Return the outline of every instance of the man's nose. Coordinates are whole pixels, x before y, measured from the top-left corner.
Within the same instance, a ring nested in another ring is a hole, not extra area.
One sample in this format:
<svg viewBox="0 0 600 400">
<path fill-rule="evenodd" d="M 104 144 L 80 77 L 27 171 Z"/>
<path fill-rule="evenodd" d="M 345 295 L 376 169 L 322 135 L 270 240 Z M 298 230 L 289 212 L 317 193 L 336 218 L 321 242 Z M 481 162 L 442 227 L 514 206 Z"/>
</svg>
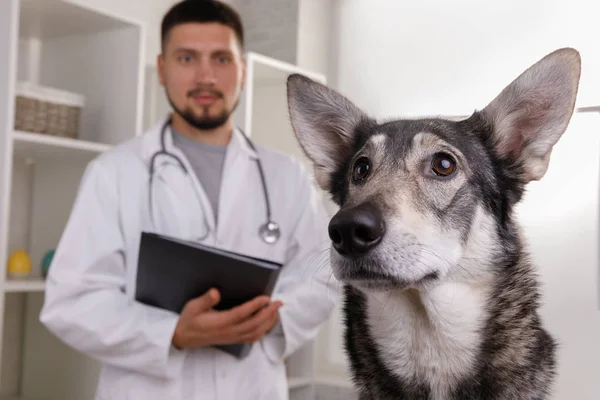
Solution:
<svg viewBox="0 0 600 400">
<path fill-rule="evenodd" d="M 196 74 L 196 79 L 198 83 L 205 84 L 213 84 L 217 82 L 216 76 L 216 72 L 214 68 L 211 64 L 209 60 L 204 60 L 199 63 Z"/>
</svg>

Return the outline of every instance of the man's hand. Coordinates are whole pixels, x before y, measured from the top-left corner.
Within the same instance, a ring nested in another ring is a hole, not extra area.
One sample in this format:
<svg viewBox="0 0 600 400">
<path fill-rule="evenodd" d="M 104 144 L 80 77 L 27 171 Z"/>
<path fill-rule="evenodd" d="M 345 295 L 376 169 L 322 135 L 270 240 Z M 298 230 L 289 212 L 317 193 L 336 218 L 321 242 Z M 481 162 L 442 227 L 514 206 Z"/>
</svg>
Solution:
<svg viewBox="0 0 600 400">
<path fill-rule="evenodd" d="M 203 295 L 188 302 L 182 311 L 174 333 L 172 341 L 173 345 L 179 348 L 192 348 L 204 346 L 254 342 L 260 339 L 276 325 L 279 316 L 278 311 L 282 303 L 278 301 L 271 303 L 267 296 L 259 296 L 237 307 L 224 311 L 216 311 L 212 309 L 220 300 L 220 296 L 217 290 L 212 289 Z"/>
</svg>

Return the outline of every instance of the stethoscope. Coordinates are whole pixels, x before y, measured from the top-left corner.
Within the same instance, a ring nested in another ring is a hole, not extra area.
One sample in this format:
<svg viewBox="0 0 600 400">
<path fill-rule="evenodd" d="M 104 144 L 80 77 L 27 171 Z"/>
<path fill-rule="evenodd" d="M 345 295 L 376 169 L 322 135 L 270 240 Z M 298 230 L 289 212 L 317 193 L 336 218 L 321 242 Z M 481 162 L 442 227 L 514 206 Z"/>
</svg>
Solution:
<svg viewBox="0 0 600 400">
<path fill-rule="evenodd" d="M 266 208 L 266 222 L 261 225 L 258 231 L 259 235 L 265 243 L 272 244 L 276 243 L 280 237 L 280 229 L 278 224 L 271 219 L 271 211 L 267 187 L 261 161 L 258 157 L 256 160 L 261 180 Z M 177 155 L 170 153 L 166 150 L 165 139 L 166 131 L 171 121 L 170 117 L 162 126 L 160 137 L 161 145 L 161 149 L 153 154 L 150 161 L 149 174 L 150 172 L 149 183 L 149 209 L 151 217 L 153 220 L 152 199 L 152 183 L 154 175 L 154 162 L 158 156 L 162 155 L 173 158 L 182 168 L 186 175 L 188 175 L 188 171 L 181 159 Z M 206 234 L 197 240 L 201 241 L 208 237 L 210 230 L 207 221 L 206 213 L 204 213 L 204 222 Z M 252 142 L 242 130 L 244 137 L 251 148 L 256 152 L 258 151 Z"/>
</svg>

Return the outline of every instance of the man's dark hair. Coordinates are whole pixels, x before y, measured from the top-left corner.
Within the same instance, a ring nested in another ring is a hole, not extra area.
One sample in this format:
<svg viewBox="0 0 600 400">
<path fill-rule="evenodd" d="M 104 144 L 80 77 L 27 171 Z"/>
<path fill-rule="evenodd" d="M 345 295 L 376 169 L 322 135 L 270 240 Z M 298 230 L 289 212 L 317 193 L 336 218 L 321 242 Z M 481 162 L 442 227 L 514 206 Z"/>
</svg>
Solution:
<svg viewBox="0 0 600 400">
<path fill-rule="evenodd" d="M 244 39 L 243 26 L 240 15 L 233 8 L 226 4 L 216 0 L 183 0 L 176 4 L 167 12 L 163 18 L 161 26 L 161 45 L 164 52 L 166 41 L 171 29 L 177 25 L 187 23 L 207 23 L 214 22 L 223 24 L 232 28 L 236 35 L 241 49 L 244 50 Z"/>
</svg>

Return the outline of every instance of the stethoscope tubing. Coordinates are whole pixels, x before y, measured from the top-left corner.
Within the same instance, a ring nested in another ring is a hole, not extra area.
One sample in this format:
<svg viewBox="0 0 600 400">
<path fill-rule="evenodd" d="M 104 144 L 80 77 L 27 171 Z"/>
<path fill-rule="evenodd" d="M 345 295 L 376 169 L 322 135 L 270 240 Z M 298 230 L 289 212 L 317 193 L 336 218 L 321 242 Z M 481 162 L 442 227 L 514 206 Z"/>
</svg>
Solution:
<svg viewBox="0 0 600 400">
<path fill-rule="evenodd" d="M 267 220 L 259 229 L 259 234 L 264 241 L 271 244 L 276 242 L 279 238 L 280 233 L 278 224 L 271 219 L 271 209 L 268 190 L 265 175 L 260 157 L 257 156 L 256 162 L 260 177 L 265 201 L 266 213 Z M 150 160 L 149 173 L 149 212 L 153 220 L 152 195 L 152 186 L 155 170 L 154 166 L 156 158 L 161 155 L 173 158 L 179 164 L 186 175 L 189 173 L 183 162 L 177 155 L 168 152 L 166 149 L 165 137 L 168 125 L 169 127 L 171 120 L 170 118 L 162 125 L 160 136 L 161 149 L 153 154 Z M 256 152 L 258 152 L 255 146 L 248 136 L 242 130 L 242 133 L 249 146 Z M 203 240 L 208 236 L 209 232 L 208 224 L 206 220 L 206 213 L 204 216 L 204 222 L 206 230 L 206 234 L 197 240 Z"/>
</svg>

